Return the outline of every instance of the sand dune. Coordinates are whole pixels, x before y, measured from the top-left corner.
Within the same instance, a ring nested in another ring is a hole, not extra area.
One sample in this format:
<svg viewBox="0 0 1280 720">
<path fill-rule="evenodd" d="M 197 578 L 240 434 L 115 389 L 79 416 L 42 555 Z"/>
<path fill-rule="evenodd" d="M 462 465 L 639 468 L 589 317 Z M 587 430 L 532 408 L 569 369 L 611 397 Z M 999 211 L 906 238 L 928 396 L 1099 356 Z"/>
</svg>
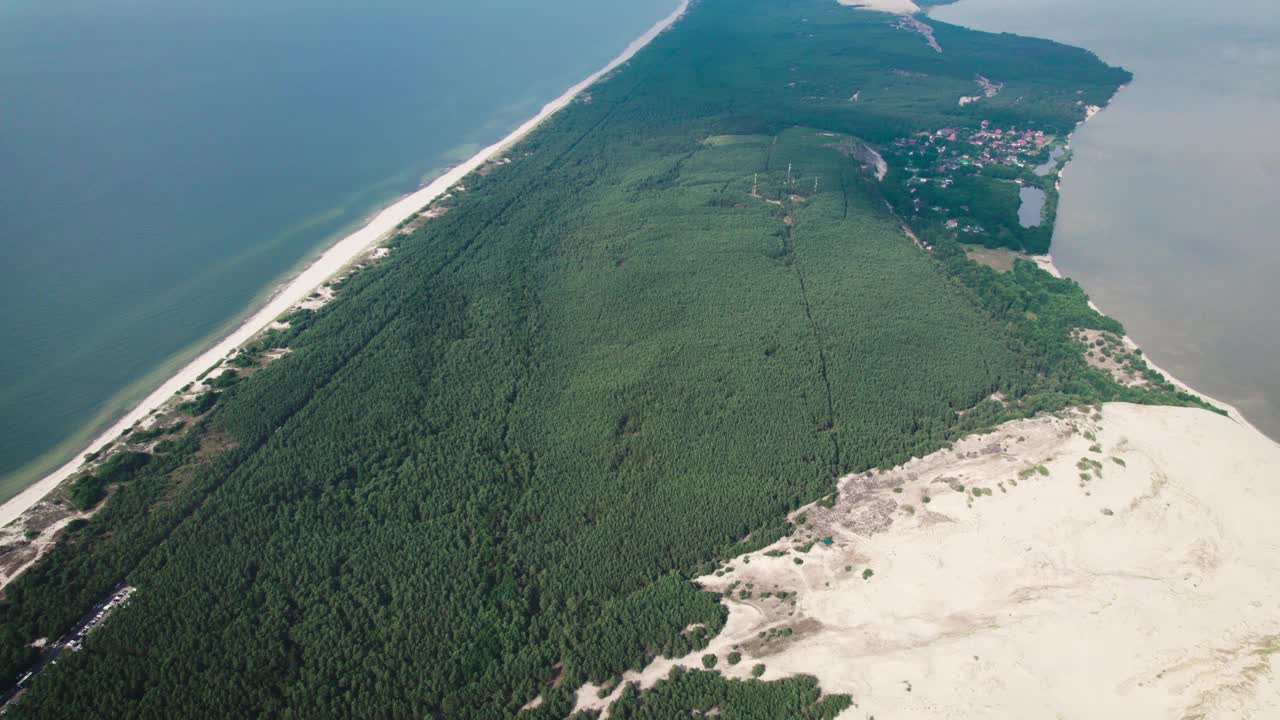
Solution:
<svg viewBox="0 0 1280 720">
<path fill-rule="evenodd" d="M 794 538 L 774 545 L 788 554 L 771 558 L 759 552 L 732 561 L 735 572 L 700 580 L 709 589 L 732 592 L 729 623 L 707 652 L 742 651 L 742 662 L 723 671 L 742 678 L 757 661 L 766 664 L 765 680 L 793 674 L 815 675 L 825 691 L 850 693 L 857 705 L 841 716 L 849 718 L 1268 718 L 1280 716 L 1280 689 L 1271 660 L 1280 646 L 1280 528 L 1272 517 L 1280 502 L 1280 446 L 1237 422 L 1203 410 L 1114 404 L 1093 413 L 1071 412 L 1012 423 L 891 471 L 845 477 L 834 508 L 812 506 L 794 514 L 806 521 Z M 702 652 L 678 661 L 661 660 L 630 678 L 652 685 L 675 664 L 699 668 Z M 790 636 L 761 640 L 759 632 L 789 627 Z M 763 593 L 799 593 L 781 601 Z M 583 693 L 583 705 L 603 705 Z"/>
</svg>

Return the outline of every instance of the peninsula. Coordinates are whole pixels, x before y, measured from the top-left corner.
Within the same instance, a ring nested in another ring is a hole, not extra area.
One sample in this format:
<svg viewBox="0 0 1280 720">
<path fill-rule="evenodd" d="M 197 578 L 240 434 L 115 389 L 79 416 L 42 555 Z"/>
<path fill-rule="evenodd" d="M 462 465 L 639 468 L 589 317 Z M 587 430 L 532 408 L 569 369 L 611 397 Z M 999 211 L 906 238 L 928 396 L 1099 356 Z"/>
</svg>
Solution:
<svg viewBox="0 0 1280 720">
<path fill-rule="evenodd" d="M 390 211 L 253 329 L 164 390 L 147 421 L 123 426 L 39 506 L 9 525 L 7 585 L 0 606 L 0 677 L 13 678 L 9 711 L 18 716 L 224 716 L 526 718 L 1100 716 L 1225 717 L 1235 709 L 1274 710 L 1277 616 L 1270 611 L 1277 539 L 1267 528 L 1280 449 L 1222 406 L 1167 378 L 1073 282 L 1045 269 L 1065 139 L 1132 77 L 1081 48 L 936 23 L 911 3 L 820 0 L 696 0 L 512 137 Z M 1026 187 L 1045 194 L 1036 225 L 1019 205 Z M 374 253 L 313 291 L 318 281 L 376 244 Z"/>
</svg>

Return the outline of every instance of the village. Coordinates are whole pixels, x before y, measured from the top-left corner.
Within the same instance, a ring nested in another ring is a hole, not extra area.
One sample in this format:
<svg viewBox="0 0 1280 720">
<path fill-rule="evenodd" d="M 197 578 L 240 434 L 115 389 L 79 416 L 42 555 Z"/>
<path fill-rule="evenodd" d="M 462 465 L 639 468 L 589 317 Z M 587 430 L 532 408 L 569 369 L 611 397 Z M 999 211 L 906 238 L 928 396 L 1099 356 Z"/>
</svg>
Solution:
<svg viewBox="0 0 1280 720">
<path fill-rule="evenodd" d="M 885 154 L 905 176 L 903 182 L 908 198 L 898 209 L 916 217 L 927 212 L 943 218 L 943 225 L 946 229 L 968 234 L 983 234 L 986 228 L 974 222 L 963 222 L 955 216 L 968 216 L 970 208 L 962 203 L 953 208 L 941 205 L 940 194 L 932 189 L 946 190 L 954 185 L 959 177 L 982 174 L 1007 179 L 1021 186 L 1025 182 L 1022 170 L 1046 159 L 1046 148 L 1055 142 L 1056 137 L 1041 130 L 997 127 L 990 120 L 982 120 L 978 128 L 947 127 L 895 140 Z M 1040 166 L 1034 174 L 1045 175 Z"/>
<path fill-rule="evenodd" d="M 1023 168 L 1055 138 L 1041 130 L 993 127 L 989 120 L 982 120 L 979 130 L 946 127 L 931 133 L 920 133 L 911 137 L 897 139 L 893 144 L 893 154 L 913 158 L 915 162 L 923 161 L 929 167 L 917 168 L 907 167 L 914 179 L 921 172 L 932 172 L 950 177 L 957 170 L 970 166 L 980 169 L 992 165 L 1002 165 Z"/>
</svg>

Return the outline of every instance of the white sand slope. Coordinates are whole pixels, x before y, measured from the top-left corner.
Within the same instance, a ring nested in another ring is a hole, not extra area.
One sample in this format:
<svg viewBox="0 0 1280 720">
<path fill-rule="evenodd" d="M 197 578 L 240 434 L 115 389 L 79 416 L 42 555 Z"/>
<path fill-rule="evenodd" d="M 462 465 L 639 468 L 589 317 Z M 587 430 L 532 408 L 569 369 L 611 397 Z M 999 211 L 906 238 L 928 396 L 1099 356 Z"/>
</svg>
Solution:
<svg viewBox="0 0 1280 720">
<path fill-rule="evenodd" d="M 920 8 L 911 0 L 838 0 L 839 4 L 849 6 L 859 7 L 864 9 L 899 14 L 913 14 L 919 12 Z"/>
<path fill-rule="evenodd" d="M 680 0 L 679 7 L 637 39 L 608 64 L 549 103 L 536 115 L 500 141 L 486 148 L 426 186 L 382 210 L 366 225 L 329 248 L 311 265 L 276 291 L 267 303 L 229 335 L 187 365 L 148 396 L 137 406 L 92 442 L 81 455 L 98 450 L 157 408 L 182 388 L 303 300 L 327 280 L 395 230 L 397 225 L 415 214 L 495 155 L 502 152 L 527 135 L 545 120 L 568 105 L 581 92 L 624 63 L 682 16 L 688 7 L 688 0 Z M 0 506 L 0 527 L 9 524 L 78 470 L 82 464 L 82 456 L 77 457 Z"/>
<path fill-rule="evenodd" d="M 765 680 L 792 674 L 814 674 L 825 691 L 850 693 L 857 705 L 841 717 L 893 719 L 1050 718 L 1280 718 L 1280 690 L 1273 659 L 1280 641 L 1280 446 L 1233 420 L 1196 409 L 1107 404 L 1098 415 L 1076 413 L 1016 422 L 891 471 L 845 478 L 833 508 L 811 506 L 796 514 L 807 522 L 796 535 L 773 546 L 789 553 L 777 558 L 758 552 L 732 562 L 735 571 L 701 580 L 711 590 L 734 589 L 729 624 L 707 651 L 719 653 L 725 674 L 743 678 L 755 662 L 766 663 Z M 676 662 L 660 660 L 635 678 L 652 685 Z M 762 641 L 759 632 L 789 627 L 791 636 Z M 728 668 L 723 656 L 736 647 L 744 658 Z M 778 591 L 799 593 L 782 601 L 761 595 Z M 677 663 L 698 668 L 701 652 Z M 740 598 L 749 583 L 752 597 Z"/>
</svg>

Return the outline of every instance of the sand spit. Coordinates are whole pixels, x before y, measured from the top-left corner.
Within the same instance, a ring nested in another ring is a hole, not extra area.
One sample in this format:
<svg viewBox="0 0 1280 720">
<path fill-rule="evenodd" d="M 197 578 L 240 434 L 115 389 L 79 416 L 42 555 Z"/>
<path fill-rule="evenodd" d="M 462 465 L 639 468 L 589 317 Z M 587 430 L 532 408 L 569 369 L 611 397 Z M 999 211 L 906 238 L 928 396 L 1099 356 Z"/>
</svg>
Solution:
<svg viewBox="0 0 1280 720">
<path fill-rule="evenodd" d="M 1280 686 L 1271 659 L 1280 648 L 1280 531 L 1272 517 L 1280 502 L 1280 446 L 1221 416 L 1203 410 L 1113 403 L 1100 408 L 1018 421 L 892 470 L 843 477 L 836 496 L 793 514 L 799 530 L 770 548 L 731 560 L 732 571 L 699 579 L 706 588 L 728 593 L 729 621 L 707 650 L 678 660 L 660 660 L 627 678 L 650 686 L 676 665 L 699 668 L 702 652 L 717 653 L 724 674 L 745 679 L 755 663 L 766 664 L 765 680 L 796 674 L 816 675 L 824 691 L 849 693 L 857 704 L 841 718 L 931 719 L 1008 717 L 1099 718 L 1266 718 L 1280 713 Z M 583 689 L 580 707 L 603 707 L 591 688 Z M 723 660 L 732 649 L 743 654 L 737 666 Z"/>
<path fill-rule="evenodd" d="M 0 526 L 8 525 L 80 468 L 83 454 L 98 450 L 157 408 L 183 387 L 310 295 L 312 291 L 395 230 L 398 224 L 414 215 L 492 157 L 526 136 L 545 120 L 568 105 L 585 89 L 632 58 L 636 53 L 679 19 L 687 9 L 689 0 L 681 0 L 677 8 L 634 41 L 608 64 L 549 103 L 537 114 L 500 141 L 486 148 L 421 189 L 403 198 L 376 214 L 369 223 L 329 248 L 317 260 L 275 292 L 267 303 L 230 334 L 187 365 L 96 439 L 77 457 L 0 506 Z"/>
</svg>

